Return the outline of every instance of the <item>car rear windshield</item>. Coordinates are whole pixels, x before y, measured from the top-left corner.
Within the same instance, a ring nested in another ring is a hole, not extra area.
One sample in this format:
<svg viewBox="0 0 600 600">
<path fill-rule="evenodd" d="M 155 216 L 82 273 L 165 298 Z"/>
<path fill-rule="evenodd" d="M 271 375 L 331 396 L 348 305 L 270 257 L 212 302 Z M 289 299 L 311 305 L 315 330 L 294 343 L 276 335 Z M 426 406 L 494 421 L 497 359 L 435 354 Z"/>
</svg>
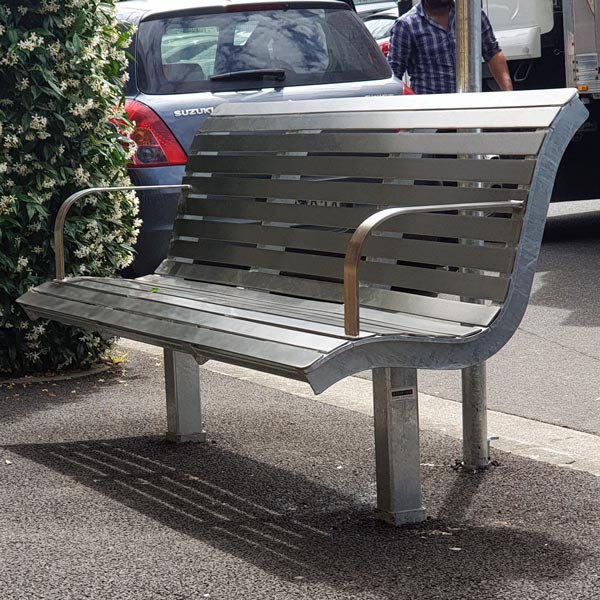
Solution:
<svg viewBox="0 0 600 600">
<path fill-rule="evenodd" d="M 279 10 L 250 10 L 208 14 L 178 16 L 142 21 L 139 26 L 136 51 L 137 81 L 140 91 L 151 94 L 165 94 L 246 89 L 261 87 L 293 86 L 383 79 L 391 76 L 390 68 L 375 42 L 351 10 L 340 8 L 283 8 Z"/>
</svg>

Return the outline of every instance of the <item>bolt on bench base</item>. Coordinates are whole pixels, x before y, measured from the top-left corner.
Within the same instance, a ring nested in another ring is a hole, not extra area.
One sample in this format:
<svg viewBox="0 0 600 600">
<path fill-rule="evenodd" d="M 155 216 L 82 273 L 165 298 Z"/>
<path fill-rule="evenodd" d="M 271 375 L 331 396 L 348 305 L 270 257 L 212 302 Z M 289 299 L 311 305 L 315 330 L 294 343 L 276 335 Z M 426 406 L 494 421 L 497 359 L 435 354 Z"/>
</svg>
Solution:
<svg viewBox="0 0 600 600">
<path fill-rule="evenodd" d="M 206 438 L 206 433 L 203 429 L 201 405 L 200 382 L 199 364 L 193 356 L 180 352 L 164 349 L 164 361 L 167 413 L 167 426 L 166 439 L 177 443 L 188 442 L 204 442 Z"/>
<path fill-rule="evenodd" d="M 416 369 L 404 368 L 374 368 L 373 373 L 373 390 L 377 494 L 377 517 L 396 525 L 425 521 L 426 516 L 422 504 L 420 462 L 417 375 Z"/>
</svg>

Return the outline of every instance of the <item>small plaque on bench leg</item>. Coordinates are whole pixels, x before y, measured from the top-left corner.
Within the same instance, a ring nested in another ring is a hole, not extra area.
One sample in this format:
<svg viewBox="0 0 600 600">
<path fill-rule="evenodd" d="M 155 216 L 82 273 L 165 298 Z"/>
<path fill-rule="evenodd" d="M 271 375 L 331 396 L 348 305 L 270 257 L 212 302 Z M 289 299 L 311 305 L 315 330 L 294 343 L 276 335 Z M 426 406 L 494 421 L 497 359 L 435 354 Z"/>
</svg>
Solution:
<svg viewBox="0 0 600 600">
<path fill-rule="evenodd" d="M 206 433 L 203 428 L 201 405 L 200 380 L 199 365 L 193 356 L 175 351 L 164 349 L 164 360 L 167 412 L 167 428 L 166 438 L 177 443 L 186 442 L 203 442 L 206 438 Z"/>
<path fill-rule="evenodd" d="M 426 515 L 422 503 L 420 467 L 418 405 L 417 388 L 417 373 L 415 369 L 393 368 L 375 368 L 373 372 L 373 390 L 377 487 L 377 517 L 395 525 L 420 522 L 426 519 Z"/>
</svg>

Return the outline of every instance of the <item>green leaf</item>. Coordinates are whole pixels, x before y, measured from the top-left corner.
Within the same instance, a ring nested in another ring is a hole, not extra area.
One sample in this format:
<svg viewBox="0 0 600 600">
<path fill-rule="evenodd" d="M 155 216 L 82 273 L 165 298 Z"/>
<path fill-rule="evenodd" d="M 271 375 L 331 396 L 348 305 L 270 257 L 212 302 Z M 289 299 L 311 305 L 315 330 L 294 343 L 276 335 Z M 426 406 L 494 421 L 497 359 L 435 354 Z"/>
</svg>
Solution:
<svg viewBox="0 0 600 600">
<path fill-rule="evenodd" d="M 49 78 L 45 81 L 55 93 L 58 96 L 62 98 L 64 95 L 60 88 L 57 85 L 52 79 L 53 78 Z M 64 120 L 61 116 L 61 119 L 64 123 Z"/>
</svg>

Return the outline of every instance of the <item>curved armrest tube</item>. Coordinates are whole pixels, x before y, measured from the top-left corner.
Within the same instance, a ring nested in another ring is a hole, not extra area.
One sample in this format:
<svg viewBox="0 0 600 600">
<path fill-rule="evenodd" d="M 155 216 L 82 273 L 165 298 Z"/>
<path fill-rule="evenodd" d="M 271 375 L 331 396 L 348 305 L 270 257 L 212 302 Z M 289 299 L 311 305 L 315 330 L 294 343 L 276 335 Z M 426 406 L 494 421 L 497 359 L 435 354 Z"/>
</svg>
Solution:
<svg viewBox="0 0 600 600">
<path fill-rule="evenodd" d="M 344 281 L 343 285 L 345 334 L 350 337 L 357 337 L 360 331 L 359 308 L 359 288 L 358 269 L 364 243 L 369 235 L 380 225 L 393 218 L 410 214 L 452 210 L 467 211 L 478 211 L 492 208 L 523 207 L 524 201 L 507 201 L 503 202 L 469 203 L 390 208 L 381 210 L 367 218 L 358 226 L 347 245 L 344 266 Z"/>
<path fill-rule="evenodd" d="M 76 192 L 67 198 L 62 204 L 57 213 L 54 228 L 55 256 L 55 279 L 60 280 L 65 279 L 64 250 L 64 225 L 68 212 L 74 203 L 81 198 L 94 193 L 124 191 L 131 191 L 161 189 L 173 188 L 188 189 L 192 186 L 183 183 L 178 185 L 129 186 L 115 187 L 103 187 L 89 188 Z"/>
</svg>

